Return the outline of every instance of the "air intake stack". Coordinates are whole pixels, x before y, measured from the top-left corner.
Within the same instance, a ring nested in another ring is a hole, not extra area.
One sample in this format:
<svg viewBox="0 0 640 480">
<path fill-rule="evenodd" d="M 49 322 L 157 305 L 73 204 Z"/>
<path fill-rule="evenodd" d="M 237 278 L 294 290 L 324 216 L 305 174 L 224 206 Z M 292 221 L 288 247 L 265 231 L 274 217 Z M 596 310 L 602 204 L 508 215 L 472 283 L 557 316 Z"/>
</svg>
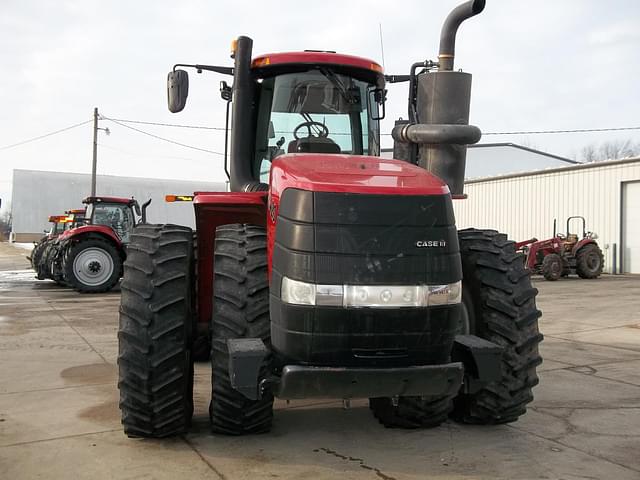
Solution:
<svg viewBox="0 0 640 480">
<path fill-rule="evenodd" d="M 482 134 L 477 127 L 468 124 L 469 118 L 471 83 L 471 74 L 453 70 L 457 29 L 463 21 L 480 13 L 485 8 L 485 0 L 470 0 L 453 9 L 444 22 L 441 32 L 437 71 L 430 70 L 436 65 L 430 62 L 417 63 L 412 66 L 411 73 L 409 101 L 409 122 L 396 125 L 392 133 L 395 142 L 414 144 L 418 146 L 403 150 L 411 152 L 410 160 L 436 175 L 448 184 L 452 194 L 459 195 L 463 193 L 467 145 L 478 142 Z M 419 67 L 425 67 L 421 73 L 414 74 Z M 394 149 L 401 150 L 398 144 Z"/>
</svg>

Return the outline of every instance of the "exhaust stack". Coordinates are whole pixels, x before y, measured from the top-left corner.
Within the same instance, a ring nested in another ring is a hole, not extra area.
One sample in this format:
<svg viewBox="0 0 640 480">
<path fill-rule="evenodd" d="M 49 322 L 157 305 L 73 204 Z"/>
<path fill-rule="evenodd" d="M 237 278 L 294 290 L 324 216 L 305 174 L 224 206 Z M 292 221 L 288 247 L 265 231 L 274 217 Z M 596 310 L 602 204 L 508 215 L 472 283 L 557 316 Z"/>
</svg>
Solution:
<svg viewBox="0 0 640 480">
<path fill-rule="evenodd" d="M 430 62 L 424 62 L 425 71 L 415 75 L 415 64 L 412 70 L 410 101 L 410 119 L 416 123 L 397 124 L 391 133 L 395 141 L 394 151 L 412 152 L 409 158 L 401 157 L 419 165 L 445 181 L 453 195 L 459 195 L 463 193 L 467 145 L 476 143 L 481 138 L 481 131 L 476 127 L 468 124 L 469 116 L 471 85 L 471 74 L 453 70 L 455 50 L 455 41 L 458 28 L 463 21 L 478 14 L 484 9 L 485 0 L 470 0 L 453 9 L 444 22 L 441 32 L 438 71 L 429 71 Z M 403 148 L 397 143 L 409 143 L 411 148 Z"/>
</svg>

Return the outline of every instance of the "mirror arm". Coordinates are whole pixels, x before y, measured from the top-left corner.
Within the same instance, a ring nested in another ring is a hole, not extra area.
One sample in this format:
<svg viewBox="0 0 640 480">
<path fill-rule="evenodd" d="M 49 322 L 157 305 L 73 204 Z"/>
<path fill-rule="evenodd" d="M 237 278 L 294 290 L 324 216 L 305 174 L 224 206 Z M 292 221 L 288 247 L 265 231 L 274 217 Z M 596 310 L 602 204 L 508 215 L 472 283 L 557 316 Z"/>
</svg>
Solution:
<svg viewBox="0 0 640 480">
<path fill-rule="evenodd" d="M 203 71 L 210 71 L 222 74 L 229 75 L 233 76 L 234 72 L 233 67 L 214 66 L 210 65 L 190 64 L 175 64 L 172 71 L 175 71 L 177 67 L 186 67 L 195 68 L 199 74 Z"/>
</svg>

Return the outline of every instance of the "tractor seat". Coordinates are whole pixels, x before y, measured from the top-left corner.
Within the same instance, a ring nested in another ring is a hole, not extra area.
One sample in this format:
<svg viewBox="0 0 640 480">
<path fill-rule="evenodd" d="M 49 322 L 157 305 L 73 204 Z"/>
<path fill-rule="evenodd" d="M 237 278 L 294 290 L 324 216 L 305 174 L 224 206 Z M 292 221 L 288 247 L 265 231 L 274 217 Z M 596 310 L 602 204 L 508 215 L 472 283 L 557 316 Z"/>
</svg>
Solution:
<svg viewBox="0 0 640 480">
<path fill-rule="evenodd" d="M 288 145 L 288 153 L 314 153 L 337 154 L 341 153 L 340 147 L 331 139 L 324 137 L 317 137 L 311 136 L 291 141 Z"/>
</svg>

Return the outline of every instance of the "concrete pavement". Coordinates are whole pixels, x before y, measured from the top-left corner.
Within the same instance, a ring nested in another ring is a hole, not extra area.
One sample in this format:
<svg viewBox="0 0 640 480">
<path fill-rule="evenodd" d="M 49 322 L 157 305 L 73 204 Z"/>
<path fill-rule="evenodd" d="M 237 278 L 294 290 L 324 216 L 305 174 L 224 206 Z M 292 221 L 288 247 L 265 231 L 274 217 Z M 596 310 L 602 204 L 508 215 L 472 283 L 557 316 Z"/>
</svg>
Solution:
<svg viewBox="0 0 640 480">
<path fill-rule="evenodd" d="M 449 422 L 436 429 L 415 431 L 385 429 L 376 422 L 364 401 L 354 402 L 352 409 L 343 410 L 341 402 L 278 402 L 271 434 L 234 438 L 209 434 L 207 410 L 210 393 L 210 370 L 207 364 L 197 364 L 194 426 L 187 436 L 162 441 L 130 440 L 123 435 L 119 420 L 116 359 L 119 292 L 86 296 L 58 287 L 52 282 L 35 280 L 24 257 L 26 252 L 0 242 L 0 479 L 62 478 L 127 479 L 219 478 L 224 479 L 300 478 L 327 479 L 343 478 L 396 480 L 426 478 L 447 479 L 494 478 L 517 479 L 640 479 L 640 277 L 604 277 L 593 282 L 569 278 L 556 282 L 535 281 L 541 293 L 537 302 L 544 313 L 540 326 L 546 338 L 541 347 L 544 362 L 540 369 L 540 384 L 534 391 L 536 398 L 528 413 L 514 424 L 494 427 L 467 426 Z"/>
</svg>

